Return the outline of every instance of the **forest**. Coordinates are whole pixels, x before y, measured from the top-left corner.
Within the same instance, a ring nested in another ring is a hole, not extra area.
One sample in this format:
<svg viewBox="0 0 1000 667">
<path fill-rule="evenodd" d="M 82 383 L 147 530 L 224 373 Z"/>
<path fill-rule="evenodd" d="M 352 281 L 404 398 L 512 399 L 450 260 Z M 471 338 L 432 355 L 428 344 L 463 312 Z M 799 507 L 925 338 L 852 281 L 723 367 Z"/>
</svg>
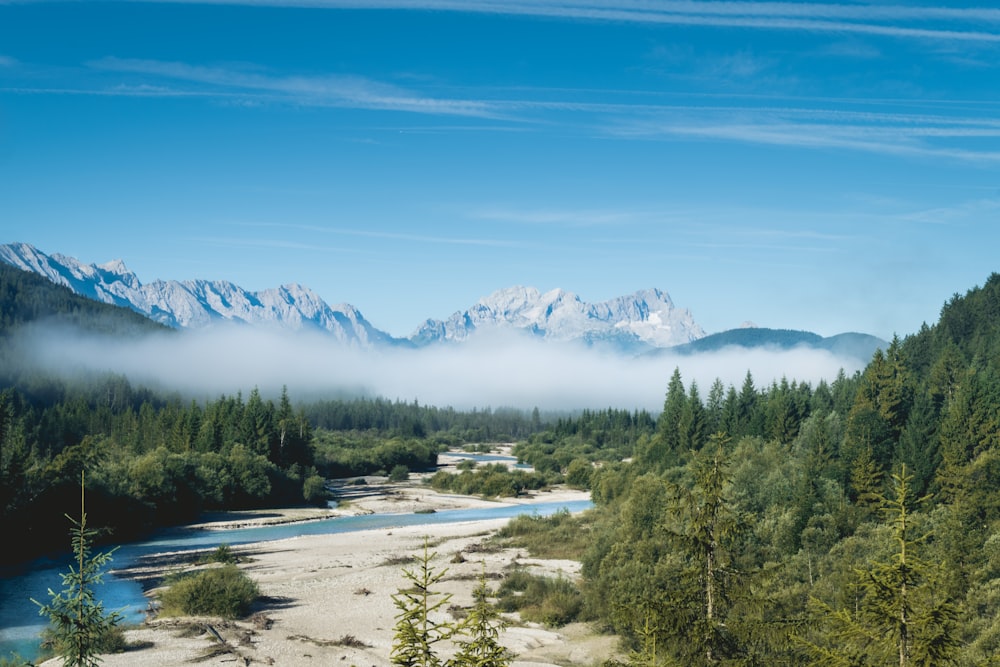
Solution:
<svg viewBox="0 0 1000 667">
<path fill-rule="evenodd" d="M 984 665 L 1000 663 L 1000 301 L 1000 274 L 944 304 L 938 321 L 877 351 L 863 371 L 813 385 L 783 380 L 758 387 L 749 372 L 739 388 L 716 382 L 705 390 L 676 371 L 666 381 L 661 413 L 607 409 L 557 415 L 486 409 L 469 413 L 377 398 L 294 404 L 287 392 L 272 400 L 255 391 L 197 403 L 130 385 L 122 376 L 68 380 L 22 376 L 7 378 L 0 400 L 0 513 L 12 543 L 53 550 L 66 538 L 59 523 L 81 469 L 87 471 L 90 516 L 116 518 L 106 529 L 118 539 L 195 517 L 202 509 L 322 501 L 324 477 L 389 471 L 396 464 L 433 471 L 437 453 L 446 447 L 493 440 L 518 441 L 515 451 L 545 483 L 566 482 L 591 490 L 596 509 L 573 520 L 573 531 L 585 534 L 578 556 L 583 563 L 579 617 L 624 637 L 634 665 Z M 467 491 L 479 492 L 469 472 Z M 7 551 L 5 558 L 33 555 Z"/>
</svg>

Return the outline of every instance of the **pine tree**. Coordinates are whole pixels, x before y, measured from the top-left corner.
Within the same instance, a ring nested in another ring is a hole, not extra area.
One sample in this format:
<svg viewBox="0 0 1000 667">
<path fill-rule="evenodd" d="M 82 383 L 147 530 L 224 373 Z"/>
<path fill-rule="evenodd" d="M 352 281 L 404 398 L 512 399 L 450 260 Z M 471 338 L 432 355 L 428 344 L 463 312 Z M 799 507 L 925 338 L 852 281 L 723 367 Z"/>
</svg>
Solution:
<svg viewBox="0 0 1000 667">
<path fill-rule="evenodd" d="M 918 548 L 929 536 L 913 537 L 912 496 L 912 477 L 903 465 L 900 473 L 893 475 L 894 499 L 882 497 L 881 508 L 887 516 L 895 548 L 891 558 L 884 562 L 875 562 L 867 570 L 859 571 L 856 585 L 858 597 L 855 609 L 835 610 L 815 598 L 810 602 L 821 623 L 823 638 L 818 642 L 803 639 L 802 643 L 811 658 L 810 665 L 863 667 L 897 664 L 901 667 L 933 667 L 956 664 L 959 645 L 957 637 L 957 608 L 937 583 L 942 574 L 940 567 L 920 559 Z"/>
<path fill-rule="evenodd" d="M 436 553 L 431 553 L 425 540 L 423 554 L 418 560 L 418 570 L 403 569 L 404 576 L 411 584 L 410 588 L 399 591 L 392 599 L 399 612 L 396 617 L 395 631 L 390 658 L 393 665 L 404 667 L 438 667 L 443 663 L 435 651 L 435 645 L 451 638 L 457 631 L 454 623 L 439 620 L 434 617 L 439 615 L 451 599 L 451 594 L 443 594 L 433 589 L 446 574 L 447 570 L 435 571 L 430 564 Z"/>
<path fill-rule="evenodd" d="M 485 565 L 473 594 L 474 604 L 459 630 L 470 639 L 456 641 L 459 651 L 450 663 L 450 667 L 507 667 L 511 662 L 513 657 L 510 651 L 499 643 L 499 636 L 506 626 L 497 609 L 489 602 L 494 592 L 487 586 Z"/>
<path fill-rule="evenodd" d="M 677 589 L 666 592 L 665 612 L 675 618 L 658 620 L 656 624 L 667 629 L 668 641 L 685 665 L 712 665 L 731 657 L 739 651 L 727 623 L 726 617 L 732 602 L 730 594 L 742 576 L 732 568 L 734 542 L 744 523 L 726 498 L 726 438 L 720 434 L 712 435 L 706 448 L 693 457 L 691 463 L 694 482 L 691 488 L 673 487 L 675 496 L 667 521 L 664 526 L 669 540 L 682 560 Z"/>
<path fill-rule="evenodd" d="M 92 555 L 91 551 L 95 532 L 87 528 L 84 494 L 84 477 L 81 472 L 81 513 L 79 521 L 67 516 L 73 525 L 71 533 L 75 564 L 70 566 L 68 572 L 61 574 L 63 589 L 59 594 L 49 589 L 50 602 L 44 605 L 32 599 L 40 607 L 39 614 L 49 618 L 50 624 L 48 632 L 56 652 L 66 667 L 94 667 L 100 664 L 99 654 L 106 645 L 123 617 L 117 612 L 106 613 L 102 602 L 96 598 L 95 587 L 102 582 L 103 568 L 111 561 L 113 551 Z"/>
</svg>

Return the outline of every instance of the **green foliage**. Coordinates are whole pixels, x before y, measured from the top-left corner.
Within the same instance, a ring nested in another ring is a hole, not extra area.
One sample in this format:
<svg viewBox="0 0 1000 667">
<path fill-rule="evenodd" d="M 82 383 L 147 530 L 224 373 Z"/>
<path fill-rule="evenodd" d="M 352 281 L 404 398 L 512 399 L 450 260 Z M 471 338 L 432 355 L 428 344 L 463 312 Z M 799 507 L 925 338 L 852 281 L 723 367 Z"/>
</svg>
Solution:
<svg viewBox="0 0 1000 667">
<path fill-rule="evenodd" d="M 919 556 L 919 548 L 930 536 L 926 534 L 915 537 L 911 477 L 904 467 L 900 473 L 893 475 L 894 497 L 881 499 L 881 509 L 886 513 L 895 546 L 888 560 L 874 562 L 857 574 L 854 608 L 835 609 L 814 598 L 811 606 L 818 616 L 820 625 L 819 639 L 802 641 L 814 665 L 872 665 L 897 664 L 901 667 L 917 666 L 928 667 L 958 663 L 957 608 L 941 584 L 944 578 L 942 566 L 927 562 Z"/>
<path fill-rule="evenodd" d="M 212 567 L 183 576 L 164 591 L 159 594 L 162 614 L 170 616 L 186 615 L 191 616 L 210 616 L 231 619 L 241 618 L 247 615 L 252 605 L 259 595 L 259 590 L 255 582 L 234 564 L 226 564 L 219 567 Z"/>
<path fill-rule="evenodd" d="M 455 639 L 458 651 L 453 659 L 449 662 L 450 667 L 507 667 L 512 662 L 513 654 L 499 643 L 499 636 L 506 626 L 496 607 L 491 604 L 490 599 L 493 595 L 493 591 L 487 585 L 485 565 L 473 593 L 473 605 L 460 627 L 460 636 L 465 638 Z"/>
<path fill-rule="evenodd" d="M 458 629 L 454 623 L 439 619 L 440 612 L 445 609 L 452 596 L 438 592 L 435 588 L 448 570 L 434 570 L 431 561 L 437 554 L 430 552 L 426 542 L 416 569 L 403 569 L 404 576 L 410 584 L 409 588 L 398 591 L 392 598 L 397 611 L 392 648 L 390 657 L 392 664 L 402 667 L 436 667 L 442 663 L 435 650 L 436 645 L 453 637 Z"/>
<path fill-rule="evenodd" d="M 228 544 L 223 543 L 218 545 L 214 550 L 203 555 L 196 561 L 200 564 L 220 563 L 221 564 L 234 564 L 239 561 L 236 555 Z"/>
<path fill-rule="evenodd" d="M 579 619 L 584 609 L 584 599 L 578 588 L 570 580 L 560 577 L 556 578 L 542 575 L 533 575 L 522 569 L 517 569 L 508 574 L 504 579 L 498 591 L 498 605 L 501 610 L 507 612 L 518 611 L 523 620 L 541 623 L 551 627 L 559 627 Z"/>
<path fill-rule="evenodd" d="M 99 654 L 121 646 L 122 640 L 118 626 L 123 617 L 117 612 L 106 612 L 101 601 L 95 596 L 95 587 L 102 581 L 104 569 L 111 560 L 112 552 L 93 554 L 92 549 L 95 532 L 87 528 L 87 516 L 84 506 L 84 480 L 82 475 L 80 480 L 81 502 L 81 513 L 79 521 L 67 516 L 73 524 L 71 533 L 74 561 L 66 573 L 61 575 L 63 588 L 58 594 L 49 589 L 49 602 L 45 604 L 34 601 L 39 607 L 39 613 L 50 620 L 45 635 L 45 643 L 62 661 L 64 665 L 75 667 L 93 667 L 100 664 Z"/>
<path fill-rule="evenodd" d="M 393 466 L 388 476 L 388 481 L 393 482 L 403 482 L 408 480 L 410 475 L 410 470 L 406 465 L 398 464 Z"/>
<path fill-rule="evenodd" d="M 578 458 L 571 461 L 566 472 L 565 479 L 566 484 L 572 488 L 583 490 L 589 490 L 591 485 L 591 478 L 594 467 L 588 460 L 582 458 Z"/>
<path fill-rule="evenodd" d="M 8 657 L 0 656 L 0 667 L 31 667 L 31 663 L 30 663 L 15 653 L 11 653 Z"/>
<path fill-rule="evenodd" d="M 313 505 L 324 505 L 328 499 L 328 494 L 326 488 L 326 479 L 317 474 L 311 474 L 303 481 L 303 497 L 306 503 Z"/>
<path fill-rule="evenodd" d="M 456 475 L 442 470 L 431 477 L 429 483 L 435 490 L 470 495 L 478 495 L 490 497 L 516 496 L 527 490 L 541 490 L 561 480 L 561 476 L 536 472 L 529 472 L 519 469 L 509 469 L 506 465 L 499 463 L 480 466 L 472 470 L 464 470 Z"/>
<path fill-rule="evenodd" d="M 314 443 L 316 450 L 316 467 L 327 477 L 337 478 L 374 474 L 379 471 L 390 471 L 397 466 L 404 466 L 408 471 L 432 470 L 436 467 L 438 453 L 444 448 L 439 444 L 425 439 L 386 437 L 378 431 L 358 432 L 317 430 Z"/>
<path fill-rule="evenodd" d="M 566 510 L 561 510 L 545 517 L 535 514 L 523 514 L 510 520 L 496 535 L 496 539 L 506 546 L 525 549 L 535 557 L 549 559 L 578 559 L 586 549 L 592 536 L 590 524 L 586 517 L 571 514 Z"/>
<path fill-rule="evenodd" d="M 5 263 L 0 263 L 0 337 L 7 337 L 14 331 L 35 322 L 44 321 L 49 325 L 56 324 L 94 333 L 117 335 L 137 335 L 143 333 L 170 331 L 166 328 L 140 314 L 128 309 L 100 302 L 77 295 L 68 288 L 56 284 L 33 272 L 22 270 Z"/>
</svg>

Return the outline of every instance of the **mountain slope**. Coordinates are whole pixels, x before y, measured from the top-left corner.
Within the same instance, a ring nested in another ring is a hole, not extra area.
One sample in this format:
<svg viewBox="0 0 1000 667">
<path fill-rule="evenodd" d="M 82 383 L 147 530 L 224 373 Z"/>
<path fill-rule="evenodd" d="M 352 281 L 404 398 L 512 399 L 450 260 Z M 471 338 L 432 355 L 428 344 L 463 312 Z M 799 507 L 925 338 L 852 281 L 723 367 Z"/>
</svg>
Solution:
<svg viewBox="0 0 1000 667">
<path fill-rule="evenodd" d="M 222 322 L 231 322 L 257 325 L 264 324 L 295 330 L 313 329 L 326 332 L 342 342 L 367 346 L 398 343 L 397 339 L 371 325 L 358 310 L 348 304 L 330 306 L 308 288 L 293 284 L 253 293 L 227 281 L 169 281 L 157 280 L 145 285 L 119 260 L 99 265 L 82 263 L 74 258 L 59 254 L 47 255 L 27 243 L 0 245 L 0 261 L 21 269 L 34 272 L 83 296 L 99 301 L 129 308 L 159 323 L 175 328 L 199 328 Z"/>
<path fill-rule="evenodd" d="M 34 322 L 45 321 L 71 325 L 85 331 L 119 335 L 129 335 L 165 330 L 162 326 L 131 310 L 96 301 L 77 294 L 64 286 L 57 285 L 36 273 L 0 263 L 0 335 L 5 335 L 20 327 Z"/>
<path fill-rule="evenodd" d="M 580 340 L 592 345 L 605 345 L 628 351 L 669 346 L 688 342 L 704 336 L 704 332 L 694 321 L 688 310 L 676 308 L 666 293 L 656 289 L 645 290 L 600 303 L 590 304 L 583 301 L 575 294 L 559 289 L 543 293 L 534 288 L 518 286 L 499 290 L 480 300 L 467 310 L 457 312 L 445 321 L 428 320 L 410 337 L 417 345 L 445 341 L 464 341 L 479 330 L 500 329 L 520 330 L 548 340 Z"/>
</svg>

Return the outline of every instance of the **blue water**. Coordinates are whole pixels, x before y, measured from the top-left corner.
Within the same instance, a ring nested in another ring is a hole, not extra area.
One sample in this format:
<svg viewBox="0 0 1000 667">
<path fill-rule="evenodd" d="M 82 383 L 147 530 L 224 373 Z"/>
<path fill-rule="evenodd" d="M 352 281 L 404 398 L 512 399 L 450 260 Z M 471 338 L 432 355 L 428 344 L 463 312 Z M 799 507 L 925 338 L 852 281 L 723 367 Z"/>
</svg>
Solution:
<svg viewBox="0 0 1000 667">
<path fill-rule="evenodd" d="M 335 518 L 320 521 L 218 531 L 179 529 L 170 531 L 148 541 L 121 545 L 114 554 L 112 566 L 116 568 L 130 568 L 142 557 L 150 554 L 211 548 L 223 543 L 235 545 L 284 539 L 297 536 L 333 534 L 372 529 L 419 525 L 427 525 L 512 517 L 522 514 L 550 515 L 564 508 L 572 512 L 582 511 L 592 506 L 590 501 L 544 503 L 529 505 L 504 505 L 473 509 L 439 511 L 432 514 L 378 514 Z M 62 588 L 60 574 L 66 570 L 69 559 L 41 559 L 20 567 L 0 569 L 0 656 L 5 657 L 14 652 L 27 659 L 35 659 L 38 653 L 38 638 L 46 623 L 31 598 L 43 603 L 48 601 L 50 588 L 58 592 Z M 148 604 L 139 583 L 107 574 L 99 595 L 107 610 L 119 610 L 131 624 L 141 622 Z"/>
</svg>

